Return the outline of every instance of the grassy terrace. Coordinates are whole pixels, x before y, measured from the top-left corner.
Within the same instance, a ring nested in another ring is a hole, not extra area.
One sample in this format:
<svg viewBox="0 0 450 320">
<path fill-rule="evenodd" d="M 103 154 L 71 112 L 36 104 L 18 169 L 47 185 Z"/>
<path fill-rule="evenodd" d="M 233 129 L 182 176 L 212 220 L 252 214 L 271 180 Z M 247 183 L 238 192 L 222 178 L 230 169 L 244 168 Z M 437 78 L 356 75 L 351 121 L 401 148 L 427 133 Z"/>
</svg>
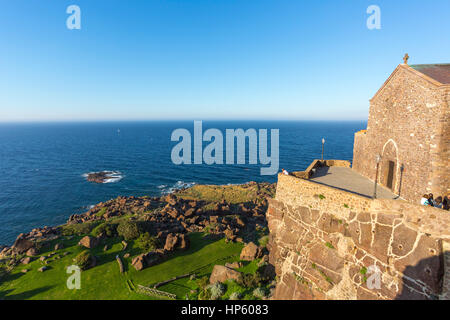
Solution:
<svg viewBox="0 0 450 320">
<path fill-rule="evenodd" d="M 194 272 L 200 277 L 209 275 L 214 265 L 238 260 L 242 245 L 238 243 L 227 243 L 223 240 L 209 240 L 199 233 L 190 235 L 191 245 L 189 250 L 172 254 L 167 260 L 160 264 L 138 272 L 130 265 L 134 253 L 138 253 L 133 243 L 129 243 L 127 250 L 132 255 L 127 259 L 122 258 L 125 269 L 124 274 L 120 274 L 118 264 L 115 258 L 116 254 L 123 256 L 122 246 L 119 240 L 108 239 L 107 243 L 112 247 L 103 253 L 103 246 L 99 246 L 91 251 L 98 258 L 97 267 L 81 272 L 81 290 L 69 290 L 66 286 L 67 277 L 71 275 L 66 273 L 67 266 L 72 265 L 72 259 L 83 249 L 76 245 L 81 237 L 77 237 L 62 241 L 65 248 L 56 252 L 62 259 L 49 258 L 48 270 L 42 273 L 37 270 L 44 265 L 38 258 L 28 265 L 19 265 L 8 275 L 3 278 L 0 284 L 0 298 L 5 299 L 125 299 L 153 299 L 151 297 L 137 293 L 129 288 L 127 281 L 131 280 L 135 286 L 140 285 L 149 286 L 153 284 L 185 273 Z M 183 299 L 191 290 L 196 288 L 195 281 L 185 278 L 161 287 L 158 289 L 176 294 L 178 298 Z M 22 269 L 29 269 L 28 273 L 21 273 Z M 61 256 L 65 252 L 70 252 L 65 256 Z M 48 254 L 48 250 L 41 253 Z"/>
<path fill-rule="evenodd" d="M 75 264 L 73 260 L 77 255 L 86 249 L 78 245 L 79 240 L 86 234 L 93 234 L 93 228 L 103 222 L 96 221 L 78 224 L 61 226 L 64 235 L 58 239 L 44 242 L 39 254 L 29 265 L 18 264 L 9 272 L 3 275 L 0 271 L 0 299 L 71 299 L 88 300 L 119 299 L 123 300 L 134 299 L 160 299 L 135 292 L 138 285 L 151 287 L 156 283 L 189 273 L 195 273 L 197 279 L 183 278 L 162 286 L 157 289 L 175 294 L 178 299 L 185 299 L 186 295 L 193 299 L 197 299 L 214 266 L 218 264 L 223 265 L 228 262 L 239 261 L 239 255 L 243 247 L 242 243 L 228 243 L 223 239 L 215 238 L 206 233 L 189 233 L 190 247 L 187 251 L 177 251 L 168 255 L 166 260 L 154 266 L 138 271 L 131 265 L 132 259 L 143 252 L 136 240 L 129 240 L 126 250 L 123 250 L 122 237 L 116 236 L 106 238 L 96 247 L 88 251 L 98 259 L 95 267 L 81 272 L 81 290 L 68 290 L 66 283 L 70 274 L 66 273 L 67 267 Z M 175 193 L 180 198 L 199 201 L 203 207 L 213 211 L 215 203 L 225 200 L 230 205 L 232 212 L 237 212 L 240 203 L 261 203 L 265 197 L 274 195 L 275 184 L 248 184 L 233 186 L 205 186 L 199 185 Z M 251 286 L 243 287 L 235 283 L 228 283 L 223 299 L 227 299 L 232 292 L 239 292 L 242 299 L 254 299 Z M 259 260 L 245 263 L 239 271 L 250 274 L 255 274 Z M 118 223 L 131 219 L 142 219 L 139 214 L 126 214 L 108 221 Z M 254 231 L 251 230 L 256 242 L 259 238 L 263 246 L 268 239 L 265 231 Z M 124 274 L 120 273 L 116 255 L 120 256 L 124 266 Z M 55 254 L 46 260 L 47 264 L 38 259 L 42 256 L 47 256 L 51 253 Z M 53 251 L 56 243 L 63 244 L 63 249 Z M 44 266 L 49 269 L 43 272 L 37 270 Z M 131 255 L 127 258 L 123 258 L 126 253 Z M 0 267 L 6 267 L 5 261 Z M 104 251 L 105 244 L 109 249 Z M 24 255 L 16 258 L 21 259 Z M 24 269 L 28 270 L 25 274 Z"/>
</svg>

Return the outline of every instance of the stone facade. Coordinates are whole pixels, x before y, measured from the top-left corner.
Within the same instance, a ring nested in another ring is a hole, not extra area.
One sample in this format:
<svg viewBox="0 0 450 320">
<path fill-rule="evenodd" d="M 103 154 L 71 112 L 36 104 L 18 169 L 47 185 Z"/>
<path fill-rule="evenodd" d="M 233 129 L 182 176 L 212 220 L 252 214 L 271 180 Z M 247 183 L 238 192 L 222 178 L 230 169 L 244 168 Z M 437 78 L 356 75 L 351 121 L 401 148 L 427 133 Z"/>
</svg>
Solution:
<svg viewBox="0 0 450 320">
<path fill-rule="evenodd" d="M 450 218 L 448 212 L 434 208 L 417 205 L 401 200 L 374 200 L 292 176 L 279 175 L 277 187 L 276 198 L 270 201 L 267 217 L 270 234 L 269 246 L 270 254 L 270 263 L 274 265 L 278 279 L 273 299 L 447 299 L 450 282 L 450 263 L 447 250 L 450 244 Z"/>
<path fill-rule="evenodd" d="M 398 66 L 383 86 L 371 100 L 367 130 L 355 134 L 353 168 L 357 172 L 374 181 L 376 173 L 376 155 L 382 155 L 379 170 L 378 183 L 388 187 L 402 198 L 418 204 L 423 194 L 432 192 L 435 197 L 449 194 L 450 156 L 450 85 L 441 83 L 427 76 L 407 65 L 403 64 Z"/>
</svg>

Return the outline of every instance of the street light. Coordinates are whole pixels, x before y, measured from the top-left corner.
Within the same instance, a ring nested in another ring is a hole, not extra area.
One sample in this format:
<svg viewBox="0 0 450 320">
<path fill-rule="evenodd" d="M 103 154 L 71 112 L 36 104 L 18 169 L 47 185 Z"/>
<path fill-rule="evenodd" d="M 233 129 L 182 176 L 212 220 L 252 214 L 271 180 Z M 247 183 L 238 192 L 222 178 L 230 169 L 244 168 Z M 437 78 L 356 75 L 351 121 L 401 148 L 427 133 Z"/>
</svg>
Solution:
<svg viewBox="0 0 450 320">
<path fill-rule="evenodd" d="M 324 148 L 325 140 L 326 139 L 322 138 L 322 159 L 321 157 L 323 163 L 324 157 Z"/>
<path fill-rule="evenodd" d="M 376 199 L 377 197 L 377 184 L 378 178 L 379 166 L 381 159 L 381 157 L 378 153 L 376 156 L 376 173 L 374 189 L 374 193 L 373 198 Z"/>
</svg>

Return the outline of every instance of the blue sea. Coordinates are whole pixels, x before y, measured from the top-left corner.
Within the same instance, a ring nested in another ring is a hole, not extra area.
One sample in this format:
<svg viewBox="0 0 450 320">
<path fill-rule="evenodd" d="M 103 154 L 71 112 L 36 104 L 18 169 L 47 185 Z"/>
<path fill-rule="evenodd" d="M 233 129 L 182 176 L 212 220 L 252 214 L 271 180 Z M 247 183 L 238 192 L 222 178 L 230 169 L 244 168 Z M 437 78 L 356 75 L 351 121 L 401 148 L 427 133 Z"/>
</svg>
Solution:
<svg viewBox="0 0 450 320">
<path fill-rule="evenodd" d="M 92 205 L 121 195 L 128 196 L 158 196 L 176 189 L 197 184 L 238 184 L 253 181 L 276 182 L 276 176 L 260 176 L 260 165 L 174 165 L 171 160 L 171 150 L 177 143 L 170 140 L 173 129 L 184 128 L 193 131 L 193 121 L 173 122 L 154 122 L 18 123 L 0 123 L 0 244 L 11 244 L 19 233 L 27 232 L 36 227 L 51 226 L 65 223 L 71 214 L 87 211 Z M 292 171 L 304 170 L 314 159 L 321 157 L 322 146 L 321 139 L 325 138 L 325 158 L 351 160 L 353 155 L 353 141 L 355 132 L 366 128 L 366 122 L 321 122 L 203 121 L 203 130 L 210 128 L 221 129 L 225 137 L 225 129 L 280 129 L 280 167 Z M 112 170 L 116 173 L 109 183 L 97 184 L 86 181 L 86 173 Z"/>
</svg>

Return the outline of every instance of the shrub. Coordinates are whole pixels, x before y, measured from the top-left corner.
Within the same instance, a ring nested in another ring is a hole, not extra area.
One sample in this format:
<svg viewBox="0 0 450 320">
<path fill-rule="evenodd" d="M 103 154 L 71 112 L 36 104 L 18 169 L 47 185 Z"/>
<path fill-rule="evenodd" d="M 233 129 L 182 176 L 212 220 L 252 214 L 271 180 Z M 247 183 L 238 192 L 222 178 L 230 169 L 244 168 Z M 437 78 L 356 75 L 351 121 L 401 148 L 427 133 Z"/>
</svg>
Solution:
<svg viewBox="0 0 450 320">
<path fill-rule="evenodd" d="M 198 295 L 198 299 L 201 300 L 210 300 L 211 296 L 211 292 L 209 290 L 205 289 L 203 290 L 201 290 Z"/>
<path fill-rule="evenodd" d="M 137 243 L 138 247 L 145 251 L 145 252 L 152 251 L 156 249 L 160 246 L 160 244 L 159 240 L 155 237 L 149 236 L 151 235 L 148 232 L 141 234 L 139 238 L 137 239 Z"/>
<path fill-rule="evenodd" d="M 261 284 L 262 280 L 261 275 L 258 273 L 253 274 L 247 273 L 242 276 L 242 279 L 239 284 L 247 288 L 257 287 Z"/>
<path fill-rule="evenodd" d="M 94 262 L 94 258 L 90 253 L 88 250 L 84 250 L 75 257 L 74 261 L 76 265 L 80 267 L 81 270 L 85 270 L 92 266 L 93 262 Z"/>
<path fill-rule="evenodd" d="M 266 296 L 266 292 L 264 288 L 259 287 L 254 290 L 253 289 L 253 294 L 256 298 L 260 298 L 260 299 Z"/>
<path fill-rule="evenodd" d="M 201 289 L 206 289 L 206 286 L 207 288 L 209 282 L 209 278 L 206 276 L 203 277 L 196 280 L 196 282 L 197 286 Z"/>
<path fill-rule="evenodd" d="M 209 286 L 208 287 L 211 293 L 211 298 L 212 300 L 216 300 L 220 298 L 225 292 L 225 287 L 222 283 L 218 282 Z"/>
<path fill-rule="evenodd" d="M 102 208 L 95 214 L 97 217 L 101 217 L 105 214 L 107 209 L 104 207 Z"/>
<path fill-rule="evenodd" d="M 103 223 L 94 228 L 91 233 L 94 237 L 98 237 L 99 235 L 103 233 L 108 237 L 114 237 L 117 233 L 117 224 Z"/>
<path fill-rule="evenodd" d="M 269 240 L 269 236 L 266 235 L 266 236 L 261 237 L 258 242 L 260 243 L 258 244 L 262 247 L 266 247 Z"/>
<path fill-rule="evenodd" d="M 121 236 L 126 240 L 130 240 L 135 239 L 139 237 L 139 229 L 137 223 L 132 221 L 124 221 L 120 222 L 117 228 L 117 233 Z"/>
<path fill-rule="evenodd" d="M 92 229 L 98 225 L 98 222 L 84 222 L 86 223 L 70 224 L 69 224 L 61 226 L 61 231 L 62 235 L 66 236 L 79 235 L 85 235 L 90 233 Z"/>
<path fill-rule="evenodd" d="M 234 292 L 230 295 L 229 300 L 240 300 L 241 298 L 241 294 L 238 292 Z"/>
</svg>

